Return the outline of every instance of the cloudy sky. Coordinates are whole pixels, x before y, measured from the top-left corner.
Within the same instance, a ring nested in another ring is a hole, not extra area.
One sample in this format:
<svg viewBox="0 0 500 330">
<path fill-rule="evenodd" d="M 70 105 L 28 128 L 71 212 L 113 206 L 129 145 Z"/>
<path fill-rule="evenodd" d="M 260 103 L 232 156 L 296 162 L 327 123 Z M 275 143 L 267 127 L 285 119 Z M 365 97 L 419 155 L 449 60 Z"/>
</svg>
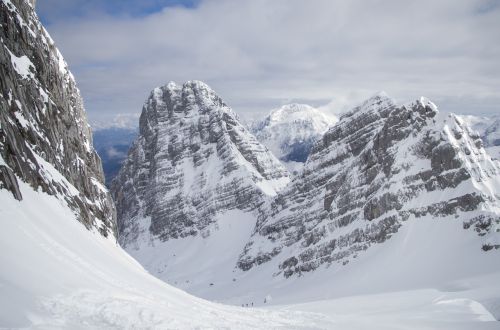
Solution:
<svg viewBox="0 0 500 330">
<path fill-rule="evenodd" d="M 102 120 L 120 113 L 139 113 L 150 90 L 171 80 L 182 82 L 193 79 L 202 80 L 212 86 L 235 111 L 246 118 L 265 113 L 270 109 L 291 102 L 301 102 L 340 111 L 379 91 L 384 91 L 402 103 L 423 95 L 431 98 L 441 109 L 461 113 L 484 114 L 500 114 L 500 0 L 421 0 L 417 1 L 385 0 L 301 0 L 37 0 L 37 11 L 68 62 L 79 84 L 91 121 Z"/>
</svg>

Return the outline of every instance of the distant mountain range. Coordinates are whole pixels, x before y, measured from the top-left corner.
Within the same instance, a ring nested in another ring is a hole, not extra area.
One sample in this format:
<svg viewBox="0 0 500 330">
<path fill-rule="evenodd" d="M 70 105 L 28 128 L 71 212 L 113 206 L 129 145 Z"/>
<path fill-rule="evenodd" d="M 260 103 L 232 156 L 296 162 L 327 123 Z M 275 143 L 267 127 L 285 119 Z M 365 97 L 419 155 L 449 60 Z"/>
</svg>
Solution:
<svg viewBox="0 0 500 330">
<path fill-rule="evenodd" d="M 289 104 L 273 110 L 264 119 L 251 123 L 250 130 L 262 144 L 263 144 L 277 157 L 285 164 L 291 173 L 298 172 L 306 161 L 313 146 L 316 142 L 327 130 L 332 125 L 338 121 L 338 119 L 306 104 Z"/>
</svg>

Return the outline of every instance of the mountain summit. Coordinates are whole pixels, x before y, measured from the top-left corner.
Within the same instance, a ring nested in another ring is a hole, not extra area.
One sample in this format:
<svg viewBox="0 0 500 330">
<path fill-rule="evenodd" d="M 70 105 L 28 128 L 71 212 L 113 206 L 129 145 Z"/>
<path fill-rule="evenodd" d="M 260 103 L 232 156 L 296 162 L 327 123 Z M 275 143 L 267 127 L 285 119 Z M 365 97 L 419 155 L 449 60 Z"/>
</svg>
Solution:
<svg viewBox="0 0 500 330">
<path fill-rule="evenodd" d="M 314 144 L 326 131 L 329 127 L 335 123 L 338 119 L 306 104 L 295 104 L 289 104 L 273 110 L 263 120 L 256 122 L 251 125 L 251 131 L 255 134 L 256 138 L 270 150 L 287 166 L 290 171 L 297 171 L 303 166 Z"/>
<path fill-rule="evenodd" d="M 237 116 L 209 86 L 199 81 L 189 81 L 182 85 L 172 82 L 153 90 L 144 105 L 140 120 L 140 131 L 119 174 L 112 184 L 112 192 L 117 203 L 120 240 L 123 247 L 136 241 L 143 233 L 164 240 L 195 235 L 217 220 L 217 216 L 229 210 L 255 211 L 267 197 L 273 196 L 289 182 L 288 172 L 271 153 L 254 138 L 238 120 Z"/>
<path fill-rule="evenodd" d="M 314 147 L 301 175 L 274 199 L 262 213 L 252 239 L 247 245 L 238 265 L 243 271 L 274 259 L 275 272 L 286 277 L 314 270 L 322 265 L 344 265 L 371 246 L 385 241 L 397 233 L 405 223 L 430 219 L 436 223 L 442 221 L 459 222 L 465 230 L 477 232 L 478 247 L 487 250 L 499 247 L 500 210 L 499 205 L 500 169 L 485 151 L 480 137 L 460 118 L 452 114 L 441 114 L 433 103 L 423 97 L 409 104 L 398 105 L 384 94 L 378 94 L 342 116 L 337 124 L 330 128 Z"/>
</svg>

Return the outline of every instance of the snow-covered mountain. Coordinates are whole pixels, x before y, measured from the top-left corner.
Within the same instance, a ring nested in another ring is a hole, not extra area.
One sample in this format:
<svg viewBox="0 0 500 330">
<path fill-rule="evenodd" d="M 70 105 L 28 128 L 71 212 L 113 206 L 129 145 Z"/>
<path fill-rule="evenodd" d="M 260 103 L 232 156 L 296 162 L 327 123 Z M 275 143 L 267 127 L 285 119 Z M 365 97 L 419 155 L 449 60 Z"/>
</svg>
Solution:
<svg viewBox="0 0 500 330">
<path fill-rule="evenodd" d="M 432 219 L 437 222 L 448 221 L 460 223 L 477 242 L 477 249 L 482 249 L 487 253 L 500 247 L 500 169 L 483 148 L 480 136 L 460 118 L 452 114 L 440 114 L 433 103 L 424 98 L 405 105 L 397 105 L 383 93 L 373 97 L 340 118 L 339 122 L 331 128 L 314 147 L 301 175 L 274 199 L 261 214 L 254 234 L 237 264 L 244 271 L 272 261 L 275 275 L 288 277 L 312 271 L 321 267 L 343 267 L 376 244 L 380 244 L 395 236 L 404 223 Z"/>
<path fill-rule="evenodd" d="M 96 228 L 104 235 L 115 235 L 115 209 L 110 195 L 103 185 L 103 174 L 100 160 L 92 146 L 92 135 L 85 116 L 82 99 L 66 63 L 34 12 L 34 2 L 4 0 L 1 4 L 1 18 L 2 22 L 0 56 L 1 95 L 0 100 L 0 154 L 3 160 L 0 164 L 0 187 L 7 188 L 20 201 L 23 197 L 18 188 L 18 177 L 30 184 L 33 188 L 55 196 L 66 203 L 77 214 L 77 218 L 88 228 Z"/>
<path fill-rule="evenodd" d="M 500 160 L 500 116 L 487 117 L 483 117 L 470 115 L 461 115 L 460 117 L 464 120 L 475 130 L 479 133 L 483 141 L 485 148 L 490 155 L 495 159 Z"/>
<path fill-rule="evenodd" d="M 272 296 L 273 303 L 283 304 L 366 294 L 383 294 L 387 292 L 460 286 L 464 283 L 480 283 L 478 276 L 485 276 L 486 291 L 474 291 L 479 287 L 453 297 L 474 297 L 496 315 L 500 313 L 495 307 L 500 289 L 490 283 L 500 269 L 494 261 L 499 257 L 499 168 L 485 151 L 478 135 L 456 116 L 439 113 L 435 105 L 424 98 L 405 105 L 398 105 L 383 93 L 373 97 L 340 118 L 315 145 L 302 173 L 274 197 L 266 198 L 256 212 L 243 212 L 235 208 L 218 211 L 214 220 L 196 234 L 162 238 L 151 234 L 150 217 L 136 217 L 127 227 L 125 246 L 128 252 L 154 275 L 167 282 L 204 298 L 238 305 L 249 301 L 261 304 Z M 443 298 L 439 288 L 427 298 L 431 305 Z M 140 170 L 144 178 L 151 178 L 148 170 Z M 141 119 L 141 126 L 157 128 Z M 147 149 L 139 155 L 149 155 L 152 149 Z M 428 274 L 419 269 L 436 269 Z M 181 210 L 184 199 L 177 199 Z M 420 292 L 407 294 L 422 297 Z M 170 134 L 182 131 L 177 127 Z"/>
<path fill-rule="evenodd" d="M 314 144 L 327 130 L 332 125 L 338 120 L 335 116 L 331 116 L 317 109 L 305 104 L 289 104 L 273 110 L 261 121 L 253 122 L 250 126 L 251 131 L 261 143 L 265 145 L 275 156 L 279 158 L 288 169 L 292 172 L 297 172 L 301 169 L 307 158 Z"/>
<path fill-rule="evenodd" d="M 153 90 L 144 105 L 140 120 L 140 132 L 120 172 L 112 184 L 112 192 L 117 204 L 120 243 L 125 247 L 133 246 L 138 248 L 143 241 L 148 242 L 157 239 L 161 241 L 192 236 L 204 237 L 210 235 L 208 227 L 227 211 L 238 210 L 245 212 L 255 211 L 267 197 L 274 195 L 289 182 L 288 172 L 271 153 L 254 138 L 238 120 L 237 116 L 210 87 L 200 81 L 190 81 L 181 86 L 172 82 Z M 235 217 L 233 221 L 236 226 L 242 220 Z"/>
</svg>

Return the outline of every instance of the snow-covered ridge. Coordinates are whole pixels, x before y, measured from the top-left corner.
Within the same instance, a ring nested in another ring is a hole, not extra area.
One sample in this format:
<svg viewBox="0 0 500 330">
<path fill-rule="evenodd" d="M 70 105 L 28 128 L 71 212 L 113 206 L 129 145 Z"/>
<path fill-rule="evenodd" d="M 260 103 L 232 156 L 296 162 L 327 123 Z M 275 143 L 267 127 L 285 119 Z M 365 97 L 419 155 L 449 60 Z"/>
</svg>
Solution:
<svg viewBox="0 0 500 330">
<path fill-rule="evenodd" d="M 386 92 L 382 91 L 377 93 L 349 111 L 340 116 L 340 119 L 351 117 L 355 115 L 361 115 L 362 113 L 366 113 L 376 111 L 387 108 L 392 107 L 396 104 L 395 100 L 390 97 Z M 423 97 L 414 102 L 421 102 L 427 100 Z"/>
<path fill-rule="evenodd" d="M 331 116 L 317 109 L 305 104 L 288 104 L 276 109 L 271 110 L 268 116 L 261 121 L 255 122 L 251 125 L 251 130 L 259 141 L 267 147 L 277 157 L 286 165 L 291 172 L 295 172 L 299 171 L 308 156 L 311 149 L 315 142 L 323 135 L 326 130 L 338 120 L 335 116 Z"/>
<path fill-rule="evenodd" d="M 316 143 L 300 177 L 296 177 L 263 211 L 255 234 L 247 245 L 239 263 L 240 268 L 247 269 L 273 260 L 275 275 L 291 276 L 314 270 L 324 265 L 344 265 L 374 244 L 383 242 L 397 233 L 403 222 L 425 218 L 436 219 L 454 216 L 464 223 L 464 228 L 475 228 L 479 248 L 489 250 L 499 246 L 500 210 L 499 206 L 500 172 L 498 165 L 484 150 L 480 137 L 457 116 L 439 113 L 436 106 L 425 97 L 403 105 L 398 105 L 385 95 L 379 93 L 345 115 Z"/>
</svg>

